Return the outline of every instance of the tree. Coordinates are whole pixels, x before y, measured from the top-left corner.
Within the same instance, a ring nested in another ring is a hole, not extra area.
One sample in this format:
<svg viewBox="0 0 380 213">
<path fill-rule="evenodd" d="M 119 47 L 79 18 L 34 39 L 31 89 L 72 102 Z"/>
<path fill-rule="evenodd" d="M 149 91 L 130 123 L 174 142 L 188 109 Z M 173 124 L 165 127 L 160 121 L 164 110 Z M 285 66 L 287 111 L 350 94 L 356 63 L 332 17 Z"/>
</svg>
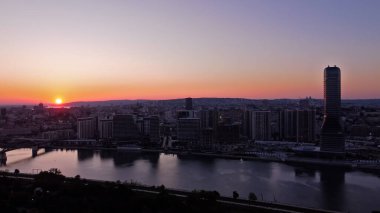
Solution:
<svg viewBox="0 0 380 213">
<path fill-rule="evenodd" d="M 249 200 L 252 201 L 256 201 L 257 199 L 257 195 L 256 197 L 255 193 L 251 192 L 250 194 L 249 192 Z"/>
<path fill-rule="evenodd" d="M 51 170 L 50 168 L 48 172 L 56 175 L 61 175 L 62 174 L 60 170 L 57 168 L 51 168 Z"/>
<path fill-rule="evenodd" d="M 65 179 L 65 176 L 62 175 L 59 169 L 53 168 L 48 171 L 40 172 L 39 174 L 35 176 L 35 181 L 36 185 L 49 189 L 56 189 L 60 187 L 63 183 Z"/>
<path fill-rule="evenodd" d="M 162 185 L 158 187 L 158 189 L 161 193 L 162 192 L 166 191 L 166 189 L 164 185 Z"/>
<path fill-rule="evenodd" d="M 239 195 L 236 191 L 233 191 L 233 198 L 236 199 L 240 196 Z"/>
</svg>

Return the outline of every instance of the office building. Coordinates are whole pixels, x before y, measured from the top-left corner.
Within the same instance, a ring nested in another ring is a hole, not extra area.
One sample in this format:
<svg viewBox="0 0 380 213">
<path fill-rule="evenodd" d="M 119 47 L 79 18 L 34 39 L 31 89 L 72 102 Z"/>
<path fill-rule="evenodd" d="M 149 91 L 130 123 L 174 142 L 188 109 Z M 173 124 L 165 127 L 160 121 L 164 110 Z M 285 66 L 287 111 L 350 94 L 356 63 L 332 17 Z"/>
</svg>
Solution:
<svg viewBox="0 0 380 213">
<path fill-rule="evenodd" d="M 217 142 L 220 144 L 234 144 L 239 143 L 240 135 L 240 123 L 227 124 L 223 124 L 223 123 L 218 125 L 217 138 Z"/>
<path fill-rule="evenodd" d="M 338 67 L 334 66 L 325 68 L 324 73 L 324 118 L 321 130 L 321 152 L 338 153 L 344 153 L 345 149 L 345 145 L 344 136 L 342 130 L 340 117 L 341 115 L 341 73 Z"/>
<path fill-rule="evenodd" d="M 242 132 L 241 130 L 242 135 L 248 138 L 248 139 L 252 139 L 252 110 L 245 110 L 242 117 Z"/>
<path fill-rule="evenodd" d="M 192 143 L 192 144 L 201 142 L 200 141 L 201 133 L 200 123 L 200 119 L 198 118 L 180 118 L 179 120 L 178 118 L 177 131 L 177 138 L 179 142 L 181 142 Z"/>
<path fill-rule="evenodd" d="M 144 135 L 149 137 L 150 142 L 159 143 L 160 141 L 160 126 L 159 117 L 157 116 L 149 116 L 151 117 L 144 118 L 143 121 L 143 133 Z"/>
<path fill-rule="evenodd" d="M 200 113 L 200 120 L 202 132 L 202 143 L 215 143 L 217 140 L 217 135 L 219 119 L 219 114 L 217 109 L 213 109 L 209 110 L 201 110 Z"/>
<path fill-rule="evenodd" d="M 177 110 L 177 119 L 184 118 L 195 118 L 196 116 L 196 112 L 193 110 Z"/>
<path fill-rule="evenodd" d="M 113 136 L 113 120 L 111 119 L 99 119 L 99 138 L 102 139 L 111 139 Z"/>
<path fill-rule="evenodd" d="M 97 137 L 97 117 L 88 117 L 84 118 L 78 118 L 77 121 L 77 138 L 80 139 L 96 139 Z"/>
<path fill-rule="evenodd" d="M 280 112 L 280 140 L 290 141 L 295 142 L 314 142 L 316 133 L 316 119 L 315 114 L 316 114 L 315 110 L 284 110 Z"/>
<path fill-rule="evenodd" d="M 188 110 L 193 110 L 193 105 L 192 98 L 189 97 L 185 99 L 185 109 Z"/>
<path fill-rule="evenodd" d="M 260 140 L 264 141 L 271 140 L 271 112 L 269 111 L 252 111 L 251 114 L 251 131 L 250 136 L 251 134 L 251 139 L 256 140 Z"/>
<path fill-rule="evenodd" d="M 137 139 L 139 135 L 137 126 L 135 120 L 134 116 L 129 114 L 118 114 L 113 117 L 113 138 L 117 140 L 126 140 Z"/>
</svg>

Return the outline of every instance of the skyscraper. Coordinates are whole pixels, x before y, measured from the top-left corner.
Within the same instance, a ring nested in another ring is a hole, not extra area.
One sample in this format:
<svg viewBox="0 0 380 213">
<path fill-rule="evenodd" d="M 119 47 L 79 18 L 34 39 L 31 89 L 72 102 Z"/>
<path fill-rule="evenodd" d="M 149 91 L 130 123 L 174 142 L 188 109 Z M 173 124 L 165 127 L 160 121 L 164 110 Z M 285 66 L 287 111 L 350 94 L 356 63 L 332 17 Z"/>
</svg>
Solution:
<svg viewBox="0 0 380 213">
<path fill-rule="evenodd" d="M 200 123 L 200 119 L 198 118 L 180 118 L 179 120 L 178 118 L 177 129 L 177 137 L 180 142 L 183 142 L 195 144 L 200 142 L 201 130 Z"/>
<path fill-rule="evenodd" d="M 284 110 L 280 112 L 280 132 L 279 130 L 281 140 L 291 141 L 298 142 L 315 142 L 315 125 L 316 121 L 315 116 L 316 112 L 312 109 L 307 110 Z"/>
<path fill-rule="evenodd" d="M 125 140 L 135 139 L 138 138 L 138 129 L 133 115 L 127 114 L 116 114 L 113 118 L 113 138 L 120 141 Z"/>
<path fill-rule="evenodd" d="M 270 127 L 271 121 L 271 112 L 269 111 L 252 111 L 251 118 L 251 132 L 252 138 L 250 139 L 266 141 L 271 140 L 271 125 Z"/>
<path fill-rule="evenodd" d="M 325 152 L 336 153 L 343 153 L 345 149 L 345 143 L 341 125 L 340 121 L 341 107 L 341 81 L 340 70 L 337 66 L 331 67 L 328 66 L 324 71 L 324 119 L 321 130 L 321 151 Z"/>
<path fill-rule="evenodd" d="M 192 99 L 193 98 L 189 97 L 185 99 L 185 109 L 188 110 L 193 110 L 193 106 Z"/>
<path fill-rule="evenodd" d="M 147 130 L 147 134 L 149 135 L 150 141 L 150 142 L 155 143 L 159 143 L 160 141 L 160 133 L 159 129 L 160 125 L 159 117 L 157 116 L 150 116 L 150 117 L 145 119 L 144 122 L 145 130 Z"/>
<path fill-rule="evenodd" d="M 205 139 L 203 142 L 206 141 L 212 142 L 216 142 L 217 138 L 217 133 L 219 117 L 219 114 L 217 109 L 204 109 L 199 112 L 200 116 L 201 127 L 202 131 L 202 138 Z"/>
</svg>

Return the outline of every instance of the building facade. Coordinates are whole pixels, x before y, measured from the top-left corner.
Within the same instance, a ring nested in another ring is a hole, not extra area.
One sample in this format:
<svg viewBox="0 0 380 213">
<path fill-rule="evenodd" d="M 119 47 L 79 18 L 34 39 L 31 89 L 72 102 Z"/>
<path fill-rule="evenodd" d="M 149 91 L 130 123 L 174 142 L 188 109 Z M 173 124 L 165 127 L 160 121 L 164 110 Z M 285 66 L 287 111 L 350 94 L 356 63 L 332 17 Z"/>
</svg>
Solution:
<svg viewBox="0 0 380 213">
<path fill-rule="evenodd" d="M 113 117 L 113 138 L 117 140 L 126 140 L 137 139 L 139 136 L 139 134 L 135 119 L 133 115 L 129 114 L 118 114 Z"/>
<path fill-rule="evenodd" d="M 185 99 L 185 109 L 188 110 L 193 110 L 193 103 L 192 98 L 189 97 Z"/>
<path fill-rule="evenodd" d="M 78 118 L 77 123 L 77 138 L 80 139 L 96 139 L 97 137 L 97 117 L 88 117 L 84 118 Z"/>
<path fill-rule="evenodd" d="M 314 142 L 316 135 L 316 114 L 315 110 L 284 110 L 280 112 L 280 140 L 290 141 L 295 142 Z"/>
<path fill-rule="evenodd" d="M 200 123 L 200 119 L 198 118 L 180 118 L 179 120 L 178 118 L 177 133 L 177 138 L 179 142 L 181 142 L 192 143 L 192 144 L 201 142 L 200 141 L 201 133 Z"/>
<path fill-rule="evenodd" d="M 252 111 L 251 114 L 251 131 L 250 136 L 251 134 L 251 139 L 256 140 L 262 140 L 264 141 L 271 140 L 271 112 L 269 111 Z"/>
<path fill-rule="evenodd" d="M 337 66 L 325 68 L 324 73 L 324 118 L 321 130 L 321 152 L 340 153 L 344 153 L 345 149 L 345 142 L 341 122 L 341 72 Z"/>
<path fill-rule="evenodd" d="M 111 119 L 100 119 L 99 122 L 99 138 L 102 139 L 109 139 L 113 138 L 113 120 Z"/>
</svg>

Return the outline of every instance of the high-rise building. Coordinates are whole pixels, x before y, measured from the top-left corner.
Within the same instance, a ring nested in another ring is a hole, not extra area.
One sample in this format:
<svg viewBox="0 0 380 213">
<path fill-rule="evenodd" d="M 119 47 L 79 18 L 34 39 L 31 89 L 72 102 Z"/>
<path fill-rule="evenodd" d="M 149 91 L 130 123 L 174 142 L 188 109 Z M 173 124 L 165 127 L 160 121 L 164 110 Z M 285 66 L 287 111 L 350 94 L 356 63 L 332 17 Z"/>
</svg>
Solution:
<svg viewBox="0 0 380 213">
<path fill-rule="evenodd" d="M 105 119 L 99 119 L 99 138 L 102 139 L 111 139 L 113 136 L 113 120 L 111 119 L 107 119 L 107 118 Z"/>
<path fill-rule="evenodd" d="M 252 138 L 251 139 L 257 140 L 261 140 L 265 141 L 267 140 L 271 140 L 271 112 L 269 111 L 252 111 L 251 118 L 251 133 L 250 133 Z"/>
<path fill-rule="evenodd" d="M 222 123 L 218 125 L 217 138 L 217 142 L 220 144 L 232 144 L 239 143 L 240 135 L 240 123 L 226 124 Z"/>
<path fill-rule="evenodd" d="M 77 123 L 77 138 L 80 139 L 96 139 L 97 135 L 97 118 L 95 117 L 87 117 L 85 118 L 78 118 Z"/>
<path fill-rule="evenodd" d="M 180 118 L 179 120 L 178 118 L 177 133 L 177 137 L 178 141 L 182 142 L 193 143 L 199 143 L 201 135 L 200 120 L 199 118 Z"/>
<path fill-rule="evenodd" d="M 316 123 L 315 110 L 285 110 L 280 112 L 280 139 L 283 140 L 298 142 L 314 142 L 315 140 L 316 128 L 315 130 Z"/>
<path fill-rule="evenodd" d="M 280 120 L 279 124 L 280 128 L 279 134 L 280 132 L 280 140 L 291 141 L 296 141 L 297 139 L 297 131 L 298 123 L 297 114 L 297 110 L 284 110 L 280 112 Z"/>
<path fill-rule="evenodd" d="M 160 137 L 159 124 L 160 126 L 159 117 L 157 116 L 149 116 L 151 117 L 144 118 L 143 133 L 144 135 L 149 136 L 149 138 L 150 142 L 159 143 L 160 141 Z"/>
<path fill-rule="evenodd" d="M 196 117 L 196 113 L 195 110 L 177 110 L 177 119 L 182 118 L 194 118 Z"/>
<path fill-rule="evenodd" d="M 252 110 L 245 110 L 243 114 L 242 123 L 242 135 L 248 138 L 248 139 L 252 139 Z"/>
<path fill-rule="evenodd" d="M 138 134 L 138 129 L 134 118 L 133 115 L 127 114 L 118 114 L 113 117 L 113 137 L 117 140 L 123 140 L 134 139 L 138 138 L 139 132 Z"/>
<path fill-rule="evenodd" d="M 188 110 L 193 110 L 193 107 L 192 98 L 189 97 L 185 99 L 185 109 Z"/>
<path fill-rule="evenodd" d="M 331 67 L 328 66 L 324 71 L 324 119 L 321 130 L 321 151 L 325 152 L 336 153 L 343 153 L 345 150 L 345 143 L 344 136 L 342 130 L 340 118 L 341 112 L 341 75 L 340 70 L 337 66 Z"/>
<path fill-rule="evenodd" d="M 0 117 L 5 117 L 6 115 L 6 110 L 7 112 L 6 108 L 1 108 L 0 113 Z"/>
<path fill-rule="evenodd" d="M 201 110 L 200 113 L 200 118 L 202 133 L 202 142 L 207 143 L 215 143 L 217 139 L 217 134 L 219 118 L 219 114 L 217 109 L 212 109 L 210 110 Z"/>
</svg>

